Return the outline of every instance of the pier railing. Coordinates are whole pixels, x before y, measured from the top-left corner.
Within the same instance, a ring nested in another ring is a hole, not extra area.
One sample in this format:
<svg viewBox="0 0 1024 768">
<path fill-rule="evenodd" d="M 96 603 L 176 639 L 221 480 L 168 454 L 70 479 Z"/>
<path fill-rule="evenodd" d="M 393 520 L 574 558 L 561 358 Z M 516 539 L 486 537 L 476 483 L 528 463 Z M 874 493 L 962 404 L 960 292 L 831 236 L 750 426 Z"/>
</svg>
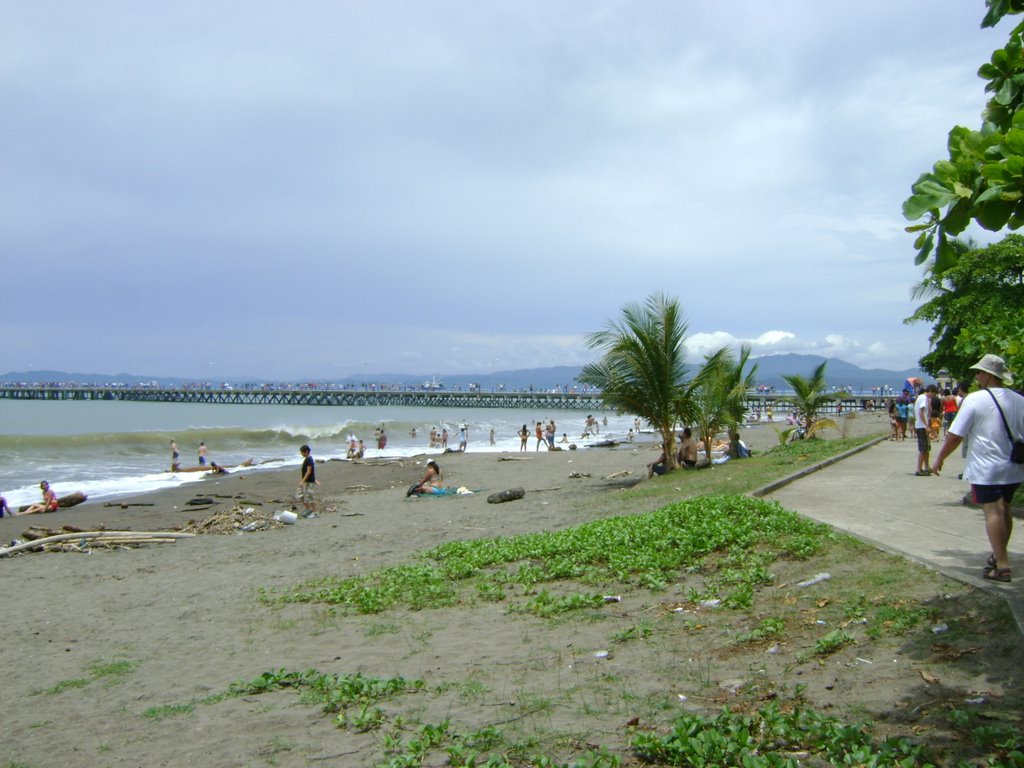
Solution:
<svg viewBox="0 0 1024 768">
<path fill-rule="evenodd" d="M 511 409 L 600 411 L 606 409 L 599 393 L 520 391 L 472 391 L 302 388 L 298 389 L 255 388 L 234 389 L 131 387 L 59 384 L 49 385 L 0 385 L 0 399 L 25 400 L 162 402 L 207 404 L 332 406 L 416 406 L 455 408 L 502 408 Z M 836 394 L 837 399 L 826 405 L 822 412 L 832 414 L 881 407 L 885 398 L 876 394 Z M 751 393 L 747 400 L 748 410 L 759 410 L 764 418 L 768 409 L 785 410 L 788 399 L 786 395 L 773 393 Z"/>
<path fill-rule="evenodd" d="M 232 389 L 117 387 L 55 385 L 51 386 L 0 386 L 0 398 L 20 400 L 165 402 L 178 403 L 261 405 L 339 406 L 417 406 L 459 408 L 535 408 L 575 410 L 603 410 L 600 395 L 565 392 L 507 392 L 424 390 L 369 390 L 308 388 L 298 389 Z"/>
</svg>

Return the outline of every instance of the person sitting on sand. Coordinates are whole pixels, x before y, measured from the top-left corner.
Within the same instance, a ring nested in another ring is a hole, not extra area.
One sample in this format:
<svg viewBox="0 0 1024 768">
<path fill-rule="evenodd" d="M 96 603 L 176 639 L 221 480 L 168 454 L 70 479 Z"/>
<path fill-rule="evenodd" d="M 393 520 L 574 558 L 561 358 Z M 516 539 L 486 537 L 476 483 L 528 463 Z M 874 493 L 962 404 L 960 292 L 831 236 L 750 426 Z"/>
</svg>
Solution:
<svg viewBox="0 0 1024 768">
<path fill-rule="evenodd" d="M 13 517 L 14 514 L 9 507 L 6 499 L 0 494 L 0 519 L 5 515 Z"/>
<path fill-rule="evenodd" d="M 427 461 L 425 473 L 417 485 L 413 487 L 408 495 L 429 494 L 440 494 L 444 492 L 443 483 L 443 473 L 437 462 L 431 459 Z"/>
<path fill-rule="evenodd" d="M 219 465 L 215 462 L 211 461 L 210 466 L 210 474 L 215 474 L 220 475 L 229 474 L 228 470 L 223 467 Z"/>
<path fill-rule="evenodd" d="M 55 493 L 50 487 L 47 481 L 43 481 L 40 485 L 43 498 L 41 503 L 31 505 L 19 514 L 35 514 L 56 511 L 59 506 L 57 497 Z"/>
</svg>

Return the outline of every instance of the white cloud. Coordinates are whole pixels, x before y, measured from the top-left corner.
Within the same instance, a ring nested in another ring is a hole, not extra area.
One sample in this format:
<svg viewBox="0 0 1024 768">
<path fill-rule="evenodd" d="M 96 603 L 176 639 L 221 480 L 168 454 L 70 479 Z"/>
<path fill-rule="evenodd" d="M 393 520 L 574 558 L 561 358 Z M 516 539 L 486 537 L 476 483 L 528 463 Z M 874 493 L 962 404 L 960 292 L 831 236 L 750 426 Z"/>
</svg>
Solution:
<svg viewBox="0 0 1024 768">
<path fill-rule="evenodd" d="M 595 356 L 581 341 L 629 303 L 660 289 L 677 294 L 691 321 L 693 356 L 748 341 L 756 354 L 839 351 L 863 361 L 914 361 L 927 350 L 928 328 L 902 326 L 917 271 L 899 209 L 912 181 L 942 155 L 949 127 L 976 123 L 985 98 L 975 70 L 1005 38 L 1005 31 L 978 30 L 982 10 L 966 3 L 867 0 L 845 5 L 800 2 L 551 4 L 535 0 L 467 5 L 453 0 L 280 5 L 256 0 L 248 13 L 191 1 L 162 5 L 7 3 L 0 12 L 0 88 L 6 109 L 0 132 L 0 265 L 7 276 L 5 315 L 24 319 L 17 333 L 0 333 L 0 358 L 11 370 L 29 367 L 42 343 L 48 367 L 190 375 L 206 373 L 209 354 L 165 338 L 203 340 L 210 332 L 246 335 L 217 349 L 218 375 L 341 375 L 361 368 L 460 372 L 587 362 Z M 51 295 L 76 297 L 38 312 L 39 284 Z"/>
</svg>

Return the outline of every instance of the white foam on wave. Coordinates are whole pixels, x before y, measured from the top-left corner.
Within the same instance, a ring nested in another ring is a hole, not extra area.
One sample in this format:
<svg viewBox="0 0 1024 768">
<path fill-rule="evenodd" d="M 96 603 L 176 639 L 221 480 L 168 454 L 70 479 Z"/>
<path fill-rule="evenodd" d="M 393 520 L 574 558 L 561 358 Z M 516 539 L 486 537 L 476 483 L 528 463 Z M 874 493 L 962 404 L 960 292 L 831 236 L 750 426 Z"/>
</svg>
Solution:
<svg viewBox="0 0 1024 768">
<path fill-rule="evenodd" d="M 90 501 L 108 500 L 113 498 L 137 495 L 176 487 L 201 481 L 208 473 L 173 473 L 166 472 L 137 476 L 124 476 L 108 479 L 85 480 L 73 484 L 73 487 L 65 487 L 57 483 L 50 484 L 59 498 L 78 491 L 85 494 Z M 24 486 L 12 489 L 7 497 L 9 506 L 14 510 L 23 505 L 38 503 L 41 499 L 41 492 L 38 486 Z"/>
</svg>

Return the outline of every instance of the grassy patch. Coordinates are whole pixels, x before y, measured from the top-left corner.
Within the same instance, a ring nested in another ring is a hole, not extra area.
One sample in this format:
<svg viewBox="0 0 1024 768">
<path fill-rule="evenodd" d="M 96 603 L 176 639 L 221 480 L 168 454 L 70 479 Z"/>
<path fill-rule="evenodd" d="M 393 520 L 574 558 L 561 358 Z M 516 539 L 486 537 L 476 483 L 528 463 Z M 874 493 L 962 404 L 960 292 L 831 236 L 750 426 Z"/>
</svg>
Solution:
<svg viewBox="0 0 1024 768">
<path fill-rule="evenodd" d="M 750 606 L 754 589 L 771 581 L 768 565 L 778 558 L 803 558 L 815 553 L 829 536 L 827 527 L 806 520 L 772 502 L 740 496 L 712 496 L 685 500 L 649 513 L 597 520 L 561 531 L 448 543 L 420 555 L 420 562 L 383 569 L 356 578 L 327 578 L 300 586 L 281 600 L 336 605 L 350 612 L 377 613 L 392 608 L 425 609 L 470 603 L 474 595 L 500 584 L 530 594 L 538 585 L 567 580 L 588 584 L 636 586 L 655 590 L 676 579 L 681 570 L 703 567 L 706 558 L 716 552 L 728 553 L 717 575 L 709 582 L 705 593 L 738 608 Z M 600 596 L 579 596 L 556 601 L 543 593 L 516 608 L 542 615 L 600 605 Z"/>
<path fill-rule="evenodd" d="M 190 714 L 194 711 L 195 705 L 191 703 L 185 704 L 176 704 L 151 707 L 145 710 L 142 714 L 143 717 L 158 721 L 173 717 Z"/>
<path fill-rule="evenodd" d="M 101 680 L 108 686 L 119 684 L 138 667 L 138 662 L 124 659 L 117 659 L 113 660 L 96 660 L 87 665 L 88 677 L 77 678 L 60 681 L 51 687 L 39 692 L 52 695 L 61 693 L 67 690 L 83 688 Z"/>
</svg>

